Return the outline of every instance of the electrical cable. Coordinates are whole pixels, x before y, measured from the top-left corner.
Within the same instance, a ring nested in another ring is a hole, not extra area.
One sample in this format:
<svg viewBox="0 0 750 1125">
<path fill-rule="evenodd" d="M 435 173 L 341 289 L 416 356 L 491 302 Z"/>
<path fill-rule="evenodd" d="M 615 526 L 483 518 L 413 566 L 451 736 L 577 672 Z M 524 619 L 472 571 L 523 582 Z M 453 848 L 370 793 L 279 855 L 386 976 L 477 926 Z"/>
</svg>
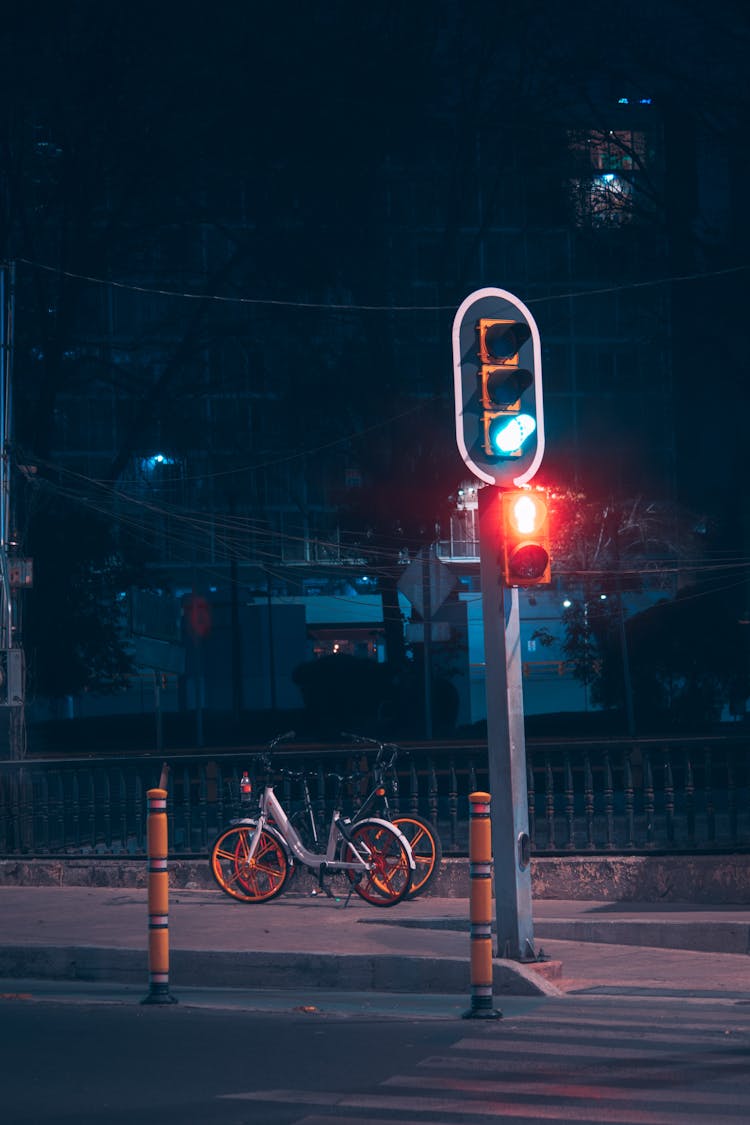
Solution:
<svg viewBox="0 0 750 1125">
<path fill-rule="evenodd" d="M 455 305 L 375 305 L 341 304 L 330 302 L 309 302 L 200 293 L 143 286 L 64 270 L 19 256 L 15 261 L 27 266 L 91 284 L 152 295 L 191 300 L 258 306 L 305 309 L 321 311 L 370 312 L 440 312 L 453 310 Z M 678 275 L 638 282 L 631 282 L 606 288 L 573 291 L 528 299 L 527 304 L 537 304 L 549 301 L 578 298 L 648 287 L 708 279 L 745 271 L 750 267 L 741 264 L 723 269 L 683 275 Z"/>
</svg>

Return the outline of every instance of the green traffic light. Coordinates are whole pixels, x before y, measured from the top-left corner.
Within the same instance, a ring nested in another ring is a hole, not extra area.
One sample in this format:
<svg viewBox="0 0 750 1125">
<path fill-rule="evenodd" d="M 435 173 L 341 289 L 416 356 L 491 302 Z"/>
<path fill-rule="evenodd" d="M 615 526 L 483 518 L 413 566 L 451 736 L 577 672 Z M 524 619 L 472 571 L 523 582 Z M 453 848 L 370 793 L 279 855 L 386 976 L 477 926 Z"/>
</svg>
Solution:
<svg viewBox="0 0 750 1125">
<path fill-rule="evenodd" d="M 490 426 L 489 435 L 490 444 L 497 454 L 506 456 L 518 453 L 526 441 L 536 431 L 536 420 L 529 414 L 519 414 L 510 418 L 502 417 L 495 419 Z"/>
</svg>

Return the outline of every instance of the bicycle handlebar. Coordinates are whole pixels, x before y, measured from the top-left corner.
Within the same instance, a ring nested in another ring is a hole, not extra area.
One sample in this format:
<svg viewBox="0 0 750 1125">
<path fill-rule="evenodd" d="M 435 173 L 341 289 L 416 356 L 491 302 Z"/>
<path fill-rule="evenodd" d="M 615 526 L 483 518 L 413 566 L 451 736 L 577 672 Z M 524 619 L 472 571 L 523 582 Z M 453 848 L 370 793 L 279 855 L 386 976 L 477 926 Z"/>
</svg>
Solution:
<svg viewBox="0 0 750 1125">
<path fill-rule="evenodd" d="M 273 738 L 267 745 L 268 750 L 272 751 L 275 746 L 282 742 L 293 740 L 296 736 L 296 732 L 293 730 L 289 730 Z"/>
<path fill-rule="evenodd" d="M 254 758 L 268 774 L 273 770 L 280 775 L 296 780 L 316 777 L 315 773 L 303 771 L 295 771 L 282 767 L 273 767 L 273 750 L 278 744 L 295 739 L 297 733 L 293 730 L 289 730 L 275 737 L 268 743 L 265 751 Z M 397 756 L 402 752 L 400 747 L 393 743 L 386 743 L 368 736 L 342 731 L 340 736 L 356 743 L 378 747 L 375 762 L 376 769 L 393 769 Z M 325 776 L 344 784 L 355 779 L 357 774 L 340 775 L 335 773 L 327 773 Z M 390 756 L 386 757 L 388 751 Z"/>
<path fill-rule="evenodd" d="M 342 731 L 340 736 L 350 739 L 356 743 L 372 745 L 378 747 L 378 752 L 376 756 L 376 764 L 382 766 L 387 769 L 393 767 L 398 756 L 402 751 L 400 747 L 393 743 L 385 743 L 381 741 L 370 737 Z M 390 758 L 386 760 L 385 755 L 387 751 L 390 751 Z"/>
<path fill-rule="evenodd" d="M 272 762 L 273 751 L 278 744 L 292 740 L 297 736 L 295 730 L 290 730 L 278 735 L 267 743 L 266 748 L 263 752 L 254 756 L 256 761 L 267 771 L 270 771 Z"/>
</svg>

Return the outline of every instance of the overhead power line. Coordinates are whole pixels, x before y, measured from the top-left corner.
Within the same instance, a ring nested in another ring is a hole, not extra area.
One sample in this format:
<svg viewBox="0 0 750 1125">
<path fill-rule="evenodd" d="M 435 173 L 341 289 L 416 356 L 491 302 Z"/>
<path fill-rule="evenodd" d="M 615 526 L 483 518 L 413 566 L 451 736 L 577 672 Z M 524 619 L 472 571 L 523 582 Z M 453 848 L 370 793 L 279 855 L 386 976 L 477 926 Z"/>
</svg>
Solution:
<svg viewBox="0 0 750 1125">
<path fill-rule="evenodd" d="M 455 304 L 443 305 L 373 305 L 349 303 L 295 301 L 264 297 L 247 297 L 194 292 L 146 286 L 88 275 L 66 270 L 24 258 L 16 258 L 18 263 L 63 277 L 92 284 L 151 295 L 190 300 L 263 307 L 341 312 L 439 312 L 455 310 Z M 708 279 L 742 272 L 748 269 L 748 265 L 739 265 L 718 270 L 627 283 L 595 289 L 580 290 L 531 298 L 526 303 L 530 305 L 565 299 L 574 299 L 628 290 Z"/>
</svg>

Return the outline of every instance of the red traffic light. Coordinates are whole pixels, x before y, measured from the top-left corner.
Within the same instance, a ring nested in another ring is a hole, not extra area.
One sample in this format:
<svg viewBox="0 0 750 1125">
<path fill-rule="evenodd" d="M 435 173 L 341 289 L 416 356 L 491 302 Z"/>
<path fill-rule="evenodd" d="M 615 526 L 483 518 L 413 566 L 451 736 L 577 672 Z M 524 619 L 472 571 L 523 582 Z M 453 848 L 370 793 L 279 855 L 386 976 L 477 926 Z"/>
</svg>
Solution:
<svg viewBox="0 0 750 1125">
<path fill-rule="evenodd" d="M 505 585 L 520 587 L 541 585 L 550 583 L 550 536 L 548 507 L 545 500 L 539 493 L 525 490 L 504 492 L 502 496 L 503 568 Z"/>
</svg>

